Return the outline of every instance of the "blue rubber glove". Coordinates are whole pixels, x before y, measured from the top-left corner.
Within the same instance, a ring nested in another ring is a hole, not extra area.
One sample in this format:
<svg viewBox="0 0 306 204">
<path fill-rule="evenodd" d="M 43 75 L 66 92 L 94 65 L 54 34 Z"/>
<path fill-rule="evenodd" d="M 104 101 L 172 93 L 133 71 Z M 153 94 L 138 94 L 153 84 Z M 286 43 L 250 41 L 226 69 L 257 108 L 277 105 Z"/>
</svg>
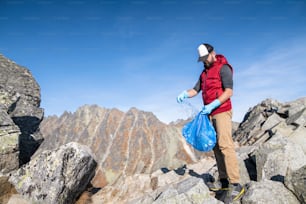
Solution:
<svg viewBox="0 0 306 204">
<path fill-rule="evenodd" d="M 217 99 L 214 100 L 214 101 L 209 104 L 204 106 L 201 112 L 201 114 L 210 114 L 213 110 L 221 105 L 220 101 Z"/>
<path fill-rule="evenodd" d="M 186 90 L 184 91 L 180 94 L 177 96 L 177 101 L 178 103 L 182 103 L 185 99 L 189 97 L 188 93 Z"/>
</svg>

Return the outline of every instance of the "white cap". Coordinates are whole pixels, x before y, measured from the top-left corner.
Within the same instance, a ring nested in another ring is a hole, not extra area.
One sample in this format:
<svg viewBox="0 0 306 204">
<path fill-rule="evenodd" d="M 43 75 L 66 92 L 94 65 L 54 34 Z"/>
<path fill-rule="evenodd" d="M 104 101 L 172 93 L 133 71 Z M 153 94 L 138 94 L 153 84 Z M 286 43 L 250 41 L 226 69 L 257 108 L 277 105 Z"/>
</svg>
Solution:
<svg viewBox="0 0 306 204">
<path fill-rule="evenodd" d="M 198 49 L 199 59 L 198 57 L 198 62 L 201 61 L 205 61 L 208 57 L 209 53 L 213 51 L 214 48 L 211 45 L 207 44 L 203 44 L 199 45 Z"/>
</svg>

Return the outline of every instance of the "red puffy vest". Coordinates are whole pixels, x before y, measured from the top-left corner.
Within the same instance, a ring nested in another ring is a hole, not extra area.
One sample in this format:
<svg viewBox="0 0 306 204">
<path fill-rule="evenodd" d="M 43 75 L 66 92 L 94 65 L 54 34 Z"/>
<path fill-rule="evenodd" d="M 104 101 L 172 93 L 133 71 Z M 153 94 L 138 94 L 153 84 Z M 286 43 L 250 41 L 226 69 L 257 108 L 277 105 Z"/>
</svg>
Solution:
<svg viewBox="0 0 306 204">
<path fill-rule="evenodd" d="M 222 85 L 221 77 L 220 75 L 220 71 L 223 65 L 228 64 L 231 69 L 233 73 L 233 68 L 228 63 L 226 59 L 223 55 L 216 55 L 216 59 L 218 59 L 210 66 L 212 67 L 207 68 L 202 72 L 201 77 L 201 84 L 202 96 L 204 104 L 205 105 L 209 104 L 210 103 L 219 97 L 224 91 Z M 219 107 L 212 111 L 211 115 L 215 115 L 215 114 L 231 110 L 232 109 L 231 100 L 229 99 L 219 106 Z"/>
</svg>

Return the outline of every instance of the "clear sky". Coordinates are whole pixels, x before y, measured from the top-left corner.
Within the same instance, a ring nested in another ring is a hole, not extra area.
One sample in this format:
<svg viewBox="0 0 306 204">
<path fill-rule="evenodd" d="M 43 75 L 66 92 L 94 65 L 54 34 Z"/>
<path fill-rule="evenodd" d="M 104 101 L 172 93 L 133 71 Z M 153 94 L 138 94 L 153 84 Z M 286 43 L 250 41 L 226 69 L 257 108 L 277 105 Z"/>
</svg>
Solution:
<svg viewBox="0 0 306 204">
<path fill-rule="evenodd" d="M 200 43 L 207 42 L 213 45 L 217 53 L 225 55 L 234 69 L 234 96 L 232 97 L 234 109 L 233 121 L 240 122 L 249 108 L 268 98 L 274 98 L 282 103 L 306 96 L 306 0 L 300 0 L 183 0 L 94 0 L 90 1 L 80 0 L 57 1 L 51 0 L 0 0 L 0 53 L 30 70 L 41 87 L 42 102 L 41 107 L 45 109 L 45 115 L 61 115 L 65 110 L 73 112 L 79 107 L 85 104 L 95 104 L 107 108 L 117 108 L 125 112 L 132 107 L 152 112 L 162 121 L 166 123 L 190 116 L 187 106 L 176 104 L 176 96 L 181 92 L 194 86 L 203 68 L 202 64 L 197 62 L 197 48 Z M 188 101 L 200 110 L 202 103 L 200 95 Z"/>
</svg>

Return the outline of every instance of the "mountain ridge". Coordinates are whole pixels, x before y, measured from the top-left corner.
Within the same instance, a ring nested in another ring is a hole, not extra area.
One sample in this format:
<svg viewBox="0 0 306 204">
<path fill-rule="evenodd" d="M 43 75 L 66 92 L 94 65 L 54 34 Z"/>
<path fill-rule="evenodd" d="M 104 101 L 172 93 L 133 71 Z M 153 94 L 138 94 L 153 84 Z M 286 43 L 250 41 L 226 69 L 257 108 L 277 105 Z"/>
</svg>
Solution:
<svg viewBox="0 0 306 204">
<path fill-rule="evenodd" d="M 176 168 L 186 163 L 194 162 L 204 156 L 187 146 L 180 136 L 180 127 L 173 127 L 160 121 L 153 113 L 140 110 L 134 107 L 130 108 L 126 113 L 115 108 L 109 109 L 104 108 L 97 105 L 84 105 L 79 108 L 73 113 L 66 112 L 59 117 L 46 117 L 42 122 L 40 128 L 44 136 L 44 140 L 34 157 L 45 150 L 49 150 L 72 141 L 88 145 L 97 156 L 97 160 L 99 165 L 96 177 L 93 182 L 101 187 L 115 181 L 122 176 L 137 173 L 150 173 L 165 166 L 172 168 Z"/>
</svg>

